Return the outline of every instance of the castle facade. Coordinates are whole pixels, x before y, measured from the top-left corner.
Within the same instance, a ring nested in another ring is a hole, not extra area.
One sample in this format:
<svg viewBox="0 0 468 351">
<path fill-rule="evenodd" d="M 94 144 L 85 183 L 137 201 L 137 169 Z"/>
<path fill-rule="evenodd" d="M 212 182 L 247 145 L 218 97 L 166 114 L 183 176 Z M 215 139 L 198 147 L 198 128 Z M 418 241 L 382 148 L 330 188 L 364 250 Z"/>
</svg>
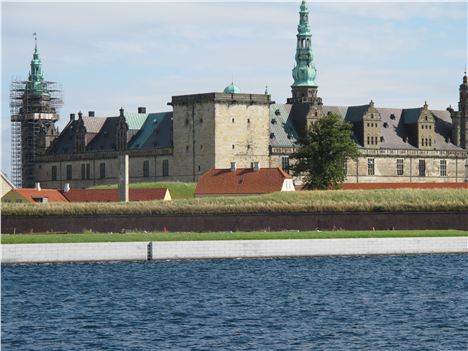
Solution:
<svg viewBox="0 0 468 351">
<path fill-rule="evenodd" d="M 357 161 L 349 160 L 345 166 L 347 174 L 346 182 L 463 182 L 468 180 L 467 152 L 468 148 L 468 83 L 466 73 L 459 88 L 459 109 L 431 110 L 426 102 L 415 108 L 378 108 L 372 100 L 368 104 L 355 106 L 325 106 L 318 94 L 312 48 L 307 3 L 302 1 L 300 8 L 292 94 L 285 104 L 273 103 L 269 94 L 245 94 L 233 83 L 220 92 L 173 96 L 170 103 L 172 111 L 148 114 L 143 106 L 134 112 L 121 110 L 116 117 L 98 117 L 91 111 L 85 116 L 80 112 L 76 117 L 73 113 L 61 134 L 56 135 L 53 125 L 56 119 L 47 119 L 47 128 L 37 128 L 37 133 L 28 132 L 28 124 L 23 127 L 22 133 L 34 134 L 33 142 L 40 146 L 41 151 L 32 157 L 24 151 L 29 174 L 23 178 L 23 187 L 31 187 L 35 181 L 48 188 L 62 188 L 67 182 L 74 189 L 118 182 L 118 155 L 128 154 L 130 158 L 130 182 L 163 181 L 195 181 L 210 168 L 229 168 L 233 161 L 241 168 L 250 167 L 257 162 L 264 167 L 279 167 L 289 172 L 289 156 L 294 150 L 298 139 L 314 121 L 329 113 L 336 113 L 353 125 L 355 139 L 361 155 Z M 40 60 L 36 50 L 31 69 L 37 71 Z M 43 111 L 51 111 L 44 99 Z"/>
</svg>

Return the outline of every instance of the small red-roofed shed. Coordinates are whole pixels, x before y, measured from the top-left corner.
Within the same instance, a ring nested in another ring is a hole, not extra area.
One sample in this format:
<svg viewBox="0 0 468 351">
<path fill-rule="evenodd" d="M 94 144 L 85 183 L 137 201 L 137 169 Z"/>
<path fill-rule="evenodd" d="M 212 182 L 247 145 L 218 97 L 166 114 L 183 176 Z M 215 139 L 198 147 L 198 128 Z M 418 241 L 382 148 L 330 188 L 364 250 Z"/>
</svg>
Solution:
<svg viewBox="0 0 468 351">
<path fill-rule="evenodd" d="M 71 189 L 67 191 L 62 191 L 63 196 L 70 202 L 119 202 L 118 189 Z M 147 188 L 145 189 L 129 189 L 129 200 L 134 201 L 171 200 L 170 191 L 166 188 Z"/>
<path fill-rule="evenodd" d="M 12 190 L 2 198 L 2 201 L 9 202 L 18 202 L 41 203 L 65 203 L 69 201 L 61 194 L 61 192 L 55 189 L 46 189 L 24 188 L 17 188 Z"/>
</svg>

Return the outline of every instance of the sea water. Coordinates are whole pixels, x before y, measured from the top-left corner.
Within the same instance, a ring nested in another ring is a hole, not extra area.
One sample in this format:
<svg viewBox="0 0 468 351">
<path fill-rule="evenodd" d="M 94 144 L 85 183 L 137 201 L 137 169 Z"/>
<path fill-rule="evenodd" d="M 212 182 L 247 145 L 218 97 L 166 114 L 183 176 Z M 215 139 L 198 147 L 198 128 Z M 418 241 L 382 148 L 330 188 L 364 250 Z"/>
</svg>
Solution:
<svg viewBox="0 0 468 351">
<path fill-rule="evenodd" d="M 468 350 L 468 255 L 379 256 L 222 260 L 207 260 L 76 264 L 52 264 L 4 266 L 2 270 L 1 304 L 2 350 L 298 350 Z"/>
</svg>

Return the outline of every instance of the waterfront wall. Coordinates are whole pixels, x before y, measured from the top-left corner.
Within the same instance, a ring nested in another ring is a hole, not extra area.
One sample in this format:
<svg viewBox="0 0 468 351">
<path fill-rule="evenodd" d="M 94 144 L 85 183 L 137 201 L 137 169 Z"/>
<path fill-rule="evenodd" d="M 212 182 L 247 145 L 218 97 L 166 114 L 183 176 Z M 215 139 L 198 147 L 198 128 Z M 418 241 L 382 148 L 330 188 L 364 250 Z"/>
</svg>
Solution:
<svg viewBox="0 0 468 351">
<path fill-rule="evenodd" d="M 147 250 L 148 246 L 148 242 L 123 242 L 121 243 L 84 243 L 62 244 L 22 244 L 2 245 L 2 263 L 42 263 L 65 262 L 109 261 L 128 261 L 147 260 L 148 256 Z"/>
<path fill-rule="evenodd" d="M 374 238 L 352 239 L 312 239 L 290 240 L 235 240 L 205 241 L 144 242 L 110 243 L 45 244 L 18 244 L 2 245 L 2 264 L 25 263 L 105 261 L 135 261 L 181 259 L 251 258 L 260 257 L 293 257 L 351 255 L 423 254 L 438 253 L 468 253 L 468 237 L 426 237 L 424 238 Z"/>
<path fill-rule="evenodd" d="M 168 231 L 199 232 L 222 231 L 250 231 L 319 230 L 386 230 L 390 229 L 401 230 L 428 230 L 449 229 L 468 230 L 468 211 L 453 212 L 341 212 L 268 214 L 264 213 L 250 214 L 226 214 L 194 215 L 187 214 L 173 215 L 156 215 L 150 216 L 132 215 L 44 216 L 2 216 L 2 233 L 64 232 L 78 233 L 88 230 L 95 232 L 119 232 L 124 229 L 132 231 Z"/>
</svg>

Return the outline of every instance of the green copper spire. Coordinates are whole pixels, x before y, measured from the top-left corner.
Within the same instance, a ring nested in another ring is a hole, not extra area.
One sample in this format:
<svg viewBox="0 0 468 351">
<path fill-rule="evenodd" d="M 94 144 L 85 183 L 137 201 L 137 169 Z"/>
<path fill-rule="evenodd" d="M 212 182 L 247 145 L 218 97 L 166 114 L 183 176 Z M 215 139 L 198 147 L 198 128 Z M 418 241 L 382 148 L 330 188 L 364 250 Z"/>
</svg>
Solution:
<svg viewBox="0 0 468 351">
<path fill-rule="evenodd" d="M 48 94 L 42 71 L 42 64 L 39 55 L 37 47 L 37 36 L 34 32 L 35 42 L 35 47 L 32 60 L 31 60 L 29 77 L 28 79 L 27 88 L 34 93 L 39 95 Z"/>
<path fill-rule="evenodd" d="M 313 56 L 311 44 L 311 35 L 308 18 L 309 13 L 307 5 L 305 0 L 303 0 L 300 7 L 300 19 L 298 27 L 297 42 L 296 53 L 295 58 L 296 64 L 292 71 L 294 82 L 293 87 L 298 86 L 318 86 L 315 82 L 316 72 L 315 66 L 313 62 Z"/>
</svg>

